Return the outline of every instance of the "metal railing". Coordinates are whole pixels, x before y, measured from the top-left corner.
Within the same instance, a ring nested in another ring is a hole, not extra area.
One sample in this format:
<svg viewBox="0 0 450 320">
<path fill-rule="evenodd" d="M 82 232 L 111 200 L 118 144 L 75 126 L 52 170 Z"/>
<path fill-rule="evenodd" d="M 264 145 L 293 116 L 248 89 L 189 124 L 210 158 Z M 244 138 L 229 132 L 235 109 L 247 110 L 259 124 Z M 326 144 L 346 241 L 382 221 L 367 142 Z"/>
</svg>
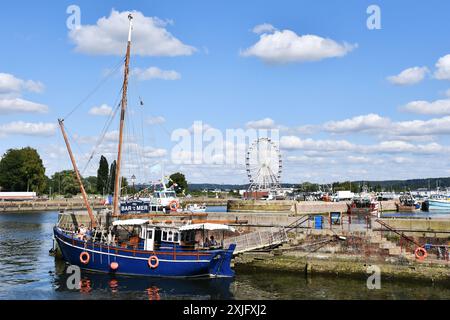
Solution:
<svg viewBox="0 0 450 320">
<path fill-rule="evenodd" d="M 224 242 L 225 247 L 226 247 L 233 243 L 236 244 L 236 248 L 233 254 L 237 254 L 250 251 L 267 248 L 273 247 L 284 243 L 288 240 L 286 232 L 284 228 L 271 228 L 270 230 L 258 231 L 238 236 L 225 239 Z"/>
</svg>

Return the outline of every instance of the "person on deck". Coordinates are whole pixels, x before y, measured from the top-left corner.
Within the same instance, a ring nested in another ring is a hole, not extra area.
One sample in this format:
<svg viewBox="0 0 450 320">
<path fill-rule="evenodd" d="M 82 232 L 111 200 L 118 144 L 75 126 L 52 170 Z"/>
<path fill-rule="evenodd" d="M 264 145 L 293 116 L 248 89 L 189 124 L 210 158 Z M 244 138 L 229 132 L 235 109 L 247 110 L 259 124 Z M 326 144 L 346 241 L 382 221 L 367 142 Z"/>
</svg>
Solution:
<svg viewBox="0 0 450 320">
<path fill-rule="evenodd" d="M 210 246 L 214 247 L 218 245 L 216 240 L 215 240 L 214 236 L 211 236 L 210 239 L 209 244 L 210 242 Z"/>
</svg>

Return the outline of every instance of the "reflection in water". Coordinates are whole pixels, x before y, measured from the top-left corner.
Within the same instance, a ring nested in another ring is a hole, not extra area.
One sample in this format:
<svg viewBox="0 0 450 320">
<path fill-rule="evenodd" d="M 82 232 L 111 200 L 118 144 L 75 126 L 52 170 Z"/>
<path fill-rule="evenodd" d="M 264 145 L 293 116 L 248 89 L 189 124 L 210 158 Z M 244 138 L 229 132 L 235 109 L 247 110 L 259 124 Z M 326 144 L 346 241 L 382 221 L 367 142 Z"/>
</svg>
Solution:
<svg viewBox="0 0 450 320">
<path fill-rule="evenodd" d="M 49 213 L 24 213 L 0 214 L 0 299 L 31 299 L 35 300 L 90 299 L 96 300 L 107 299 L 150 300 L 190 299 L 202 300 L 211 299 L 217 300 L 228 299 L 450 299 L 450 285 L 440 285 L 405 283 L 392 283 L 382 278 L 382 290 L 367 290 L 366 279 L 352 279 L 317 277 L 305 278 L 303 274 L 246 271 L 238 269 L 235 279 L 178 279 L 114 276 L 100 273 L 82 272 L 79 290 L 68 290 L 67 285 L 66 263 L 49 255 L 48 251 L 52 246 L 52 228 L 57 219 L 57 212 Z"/>
<path fill-rule="evenodd" d="M 161 278 L 137 277 L 131 277 L 82 271 L 82 275 L 80 283 L 80 293 L 96 299 L 146 299 L 153 300 L 188 299 L 231 299 L 233 298 L 230 292 L 230 285 L 233 279 L 183 279 Z M 67 289 L 67 281 L 70 275 L 64 271 L 56 275 L 55 280 L 55 290 L 59 293 L 69 293 L 74 294 L 76 291 Z"/>
</svg>

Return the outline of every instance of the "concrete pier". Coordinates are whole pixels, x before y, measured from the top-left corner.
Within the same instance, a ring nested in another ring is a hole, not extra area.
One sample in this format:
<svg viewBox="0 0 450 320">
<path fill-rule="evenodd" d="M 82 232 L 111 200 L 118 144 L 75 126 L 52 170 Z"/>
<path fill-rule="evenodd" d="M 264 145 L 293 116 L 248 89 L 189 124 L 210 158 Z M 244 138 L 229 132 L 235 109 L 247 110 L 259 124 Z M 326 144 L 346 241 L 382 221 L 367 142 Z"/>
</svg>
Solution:
<svg viewBox="0 0 450 320">
<path fill-rule="evenodd" d="M 254 200 L 229 200 L 227 204 L 227 208 L 229 212 L 289 212 L 301 215 L 302 214 L 312 214 L 328 212 L 337 212 L 344 213 L 348 211 L 348 206 L 351 202 L 334 202 L 312 201 L 300 201 L 280 200 L 276 201 Z M 397 209 L 395 201 L 379 201 L 380 210 L 384 212 L 389 211 L 396 211 Z"/>
</svg>

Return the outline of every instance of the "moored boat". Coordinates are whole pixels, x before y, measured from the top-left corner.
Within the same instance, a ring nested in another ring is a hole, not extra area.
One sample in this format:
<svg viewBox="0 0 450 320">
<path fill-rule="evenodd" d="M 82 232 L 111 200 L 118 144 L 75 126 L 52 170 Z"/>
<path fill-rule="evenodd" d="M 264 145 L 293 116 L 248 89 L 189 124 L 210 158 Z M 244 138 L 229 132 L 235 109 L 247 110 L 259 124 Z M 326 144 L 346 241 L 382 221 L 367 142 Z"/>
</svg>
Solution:
<svg viewBox="0 0 450 320">
<path fill-rule="evenodd" d="M 421 204 L 410 194 L 406 194 L 408 195 L 403 195 L 399 197 L 399 203 L 396 203 L 397 211 L 400 212 L 413 212 L 418 210 L 421 208 Z"/>
<path fill-rule="evenodd" d="M 196 204 L 192 204 L 187 206 L 186 207 L 184 211 L 192 213 L 205 213 L 207 209 L 207 208 L 206 204 L 200 205 Z"/>
<path fill-rule="evenodd" d="M 68 263 L 78 266 L 83 269 L 112 274 L 164 277 L 234 277 L 234 272 L 230 267 L 235 245 L 231 244 L 227 249 L 220 244 L 202 240 L 205 232 L 214 233 L 234 232 L 233 228 L 225 225 L 211 224 L 184 225 L 180 226 L 161 224 L 152 224 L 149 220 L 137 219 L 130 220 L 118 220 L 112 223 L 114 227 L 108 230 L 98 231 L 94 229 L 85 231 L 81 228 L 77 231 L 65 230 L 56 226 L 54 230 L 54 237 L 61 251 L 63 257 Z M 117 227 L 122 227 L 121 232 L 117 231 Z"/>
<path fill-rule="evenodd" d="M 446 196 L 435 196 L 426 200 L 425 201 L 425 205 L 428 210 L 450 210 L 450 198 Z"/>
<path fill-rule="evenodd" d="M 358 215 L 375 215 L 375 216 L 379 214 L 379 203 L 373 198 L 369 196 L 357 196 L 359 197 L 354 197 L 352 201 L 348 206 L 348 213 Z"/>
<path fill-rule="evenodd" d="M 161 277 L 231 277 L 235 274 L 231 268 L 231 260 L 236 244 L 230 243 L 227 249 L 223 247 L 224 232 L 234 232 L 233 228 L 223 224 L 192 224 L 188 221 L 177 225 L 170 221 L 159 223 L 143 219 L 135 219 L 121 220 L 121 214 L 146 212 L 151 209 L 152 201 L 156 199 L 156 204 L 164 208 L 168 207 L 171 211 L 177 211 L 179 206 L 174 189 L 167 188 L 162 180 L 163 189 L 155 191 L 153 198 L 148 200 L 138 197 L 121 200 L 121 172 L 123 139 L 127 102 L 127 95 L 132 27 L 132 15 L 129 14 L 129 35 L 125 62 L 118 147 L 116 166 L 112 211 L 108 212 L 106 222 L 95 216 L 88 199 L 65 129 L 64 120 L 58 120 L 61 130 L 90 220 L 89 226 L 80 225 L 75 227 L 56 225 L 53 230 L 53 235 L 65 261 L 86 270 L 115 274 Z M 222 236 L 222 243 L 218 244 L 214 238 L 220 232 Z M 212 232 L 211 238 L 205 238 L 205 232 L 207 237 Z"/>
</svg>

